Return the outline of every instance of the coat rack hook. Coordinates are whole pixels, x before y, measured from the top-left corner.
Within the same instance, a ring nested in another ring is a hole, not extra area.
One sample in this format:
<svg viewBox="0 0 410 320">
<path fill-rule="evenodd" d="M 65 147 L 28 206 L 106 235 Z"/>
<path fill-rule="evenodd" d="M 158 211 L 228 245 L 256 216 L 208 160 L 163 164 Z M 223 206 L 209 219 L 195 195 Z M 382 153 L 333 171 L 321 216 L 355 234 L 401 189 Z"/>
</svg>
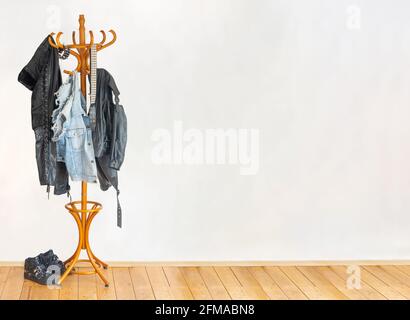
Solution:
<svg viewBox="0 0 410 320">
<path fill-rule="evenodd" d="M 89 33 L 90 37 L 90 45 L 89 43 L 90 46 L 94 44 L 94 38 L 93 33 L 90 29 Z"/>
<path fill-rule="evenodd" d="M 76 42 L 75 35 L 75 31 L 73 31 L 72 34 L 72 40 L 74 45 L 78 44 Z"/>
<path fill-rule="evenodd" d="M 55 33 L 53 32 L 49 34 L 48 40 L 49 44 L 54 48 L 59 49 L 63 49 L 64 47 L 63 43 L 62 45 L 59 39 L 61 36 L 62 32 L 59 32 L 56 37 L 56 40 L 54 40 L 54 37 Z"/>
<path fill-rule="evenodd" d="M 50 34 L 48 38 L 48 41 L 51 47 L 52 46 L 54 48 L 58 49 L 57 45 L 56 45 L 53 37 L 55 33 L 54 32 L 50 33 Z"/>
<path fill-rule="evenodd" d="M 113 38 L 111 41 L 106 44 L 101 46 L 98 49 L 97 47 L 97 51 L 99 51 L 111 45 L 116 41 L 117 37 L 115 31 L 111 29 L 111 30 L 108 31 L 112 34 Z M 105 33 L 104 34 L 105 36 Z M 105 41 L 105 38 L 104 39 Z"/>
<path fill-rule="evenodd" d="M 104 30 L 100 30 L 100 34 L 101 33 L 103 37 L 101 41 L 101 42 L 98 43 L 98 46 L 101 46 L 105 43 L 106 39 L 106 34 Z"/>
<path fill-rule="evenodd" d="M 63 33 L 64 32 L 58 32 L 56 37 L 56 41 L 58 48 L 64 48 L 64 45 L 60 42 L 60 38 Z"/>
</svg>

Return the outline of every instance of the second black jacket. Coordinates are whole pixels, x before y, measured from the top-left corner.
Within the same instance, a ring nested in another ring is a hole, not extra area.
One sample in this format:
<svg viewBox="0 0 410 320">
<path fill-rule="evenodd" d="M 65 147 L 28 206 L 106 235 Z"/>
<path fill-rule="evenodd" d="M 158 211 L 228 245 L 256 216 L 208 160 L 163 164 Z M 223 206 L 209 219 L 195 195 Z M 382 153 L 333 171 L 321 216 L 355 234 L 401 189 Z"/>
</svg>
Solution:
<svg viewBox="0 0 410 320">
<path fill-rule="evenodd" d="M 118 179 L 118 172 L 124 160 L 127 141 L 127 121 L 123 107 L 119 102 L 119 91 L 113 78 L 107 70 L 98 67 L 97 72 L 97 79 L 95 109 L 95 113 L 96 119 L 93 131 L 93 141 L 94 151 L 96 159 L 98 179 L 102 190 L 106 190 L 113 186 L 117 192 L 117 225 L 121 228 L 122 222 L 122 211 L 118 199 L 119 192 Z M 116 98 L 114 103 L 113 96 Z"/>
</svg>

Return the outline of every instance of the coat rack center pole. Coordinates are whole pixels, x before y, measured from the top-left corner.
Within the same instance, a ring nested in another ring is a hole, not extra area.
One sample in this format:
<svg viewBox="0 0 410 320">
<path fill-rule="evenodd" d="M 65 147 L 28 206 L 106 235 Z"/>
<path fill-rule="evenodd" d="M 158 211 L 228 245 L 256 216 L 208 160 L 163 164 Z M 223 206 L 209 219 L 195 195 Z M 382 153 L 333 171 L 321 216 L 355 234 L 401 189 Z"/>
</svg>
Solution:
<svg viewBox="0 0 410 320">
<path fill-rule="evenodd" d="M 81 61 L 81 72 L 80 76 L 81 82 L 81 89 L 82 93 L 86 98 L 86 86 L 87 64 L 87 49 L 85 48 L 78 49 L 80 55 Z M 85 20 L 84 15 L 79 15 L 79 39 L 80 45 L 85 45 Z M 81 190 L 81 210 L 87 210 L 87 183 L 84 181 L 82 181 Z M 87 229 L 86 228 L 87 213 L 84 211 L 81 214 L 81 221 L 83 226 L 83 230 Z M 81 248 L 85 249 L 85 243 L 83 243 Z"/>
</svg>

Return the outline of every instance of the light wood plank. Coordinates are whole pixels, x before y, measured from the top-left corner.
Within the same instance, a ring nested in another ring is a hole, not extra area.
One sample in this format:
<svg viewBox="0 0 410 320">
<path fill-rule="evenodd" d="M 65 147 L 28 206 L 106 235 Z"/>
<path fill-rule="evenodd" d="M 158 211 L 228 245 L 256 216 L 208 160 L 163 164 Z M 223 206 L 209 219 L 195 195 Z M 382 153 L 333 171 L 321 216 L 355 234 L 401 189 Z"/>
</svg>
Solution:
<svg viewBox="0 0 410 320">
<path fill-rule="evenodd" d="M 22 289 L 19 300 L 30 300 L 32 286 L 34 285 L 34 282 L 33 282 L 29 280 L 24 280 Z"/>
<path fill-rule="evenodd" d="M 164 267 L 163 269 L 168 281 L 174 299 L 181 300 L 193 300 L 193 296 L 182 274 L 179 269 L 179 267 Z"/>
<path fill-rule="evenodd" d="M 54 286 L 41 285 L 41 284 L 34 283 L 31 287 L 29 298 L 31 300 L 58 300 L 59 298 L 59 293 L 60 289 L 58 287 Z"/>
<path fill-rule="evenodd" d="M 270 298 L 249 271 L 247 267 L 231 267 L 231 269 L 242 286 L 246 292 L 248 296 L 252 299 L 261 300 L 267 300 Z"/>
<path fill-rule="evenodd" d="M 402 270 L 400 267 L 401 266 L 396 266 L 390 265 L 392 266 L 385 265 L 387 266 L 381 266 L 381 268 L 393 276 L 397 279 L 402 283 L 408 287 L 410 287 L 410 275 L 403 271 Z"/>
<path fill-rule="evenodd" d="M 360 284 L 360 289 L 356 289 L 369 300 L 387 300 L 387 298 L 365 282 L 361 279 L 362 280 Z M 346 284 L 347 282 L 348 276 L 350 276 L 347 272 L 347 266 L 330 266 L 329 268 L 335 272 Z"/>
<path fill-rule="evenodd" d="M 340 291 L 330 282 L 324 277 L 313 267 L 297 267 L 298 270 L 302 272 L 305 276 L 307 278 L 312 282 L 327 299 L 336 300 L 345 300 L 348 298 Z"/>
<path fill-rule="evenodd" d="M 341 277 L 328 267 L 315 267 L 317 271 L 331 283 L 341 292 L 347 297 L 352 300 L 367 300 L 366 296 L 359 291 L 361 290 L 352 288 L 351 289 L 347 288 L 346 281 L 344 281 Z"/>
<path fill-rule="evenodd" d="M 6 282 L 8 278 L 9 270 L 10 272 L 11 267 L 0 267 L 0 298 L 1 298 L 3 290 L 5 286 Z"/>
<path fill-rule="evenodd" d="M 309 299 L 316 300 L 326 300 L 330 298 L 321 291 L 295 267 L 279 267 L 299 288 Z"/>
<path fill-rule="evenodd" d="M 270 266 L 272 267 L 265 267 L 263 268 L 266 272 L 275 282 L 286 295 L 289 299 L 294 300 L 307 300 L 308 298 L 293 282 L 292 280 L 287 277 L 285 273 L 282 272 L 279 267 L 274 267 Z"/>
<path fill-rule="evenodd" d="M 168 281 L 166 277 L 162 268 L 163 267 L 159 267 L 153 266 L 155 267 L 146 267 L 146 269 L 153 291 L 156 299 L 159 300 L 168 300 L 173 299 L 173 296 L 170 289 Z"/>
<path fill-rule="evenodd" d="M 212 297 L 212 299 L 217 300 L 230 300 L 231 298 L 225 287 L 218 276 L 213 267 L 199 267 L 198 270 L 204 281 L 204 282 L 208 289 Z"/>
<path fill-rule="evenodd" d="M 135 300 L 135 295 L 131 278 L 129 270 L 129 268 L 114 268 L 113 271 L 114 280 L 116 291 L 117 299 L 120 300 Z"/>
<path fill-rule="evenodd" d="M 97 296 L 98 300 L 117 300 L 115 284 L 113 273 L 113 269 L 110 267 L 107 269 L 101 269 L 101 270 L 108 281 L 110 286 L 106 287 L 104 282 L 98 277 L 97 278 Z"/>
<path fill-rule="evenodd" d="M 362 290 L 366 288 L 370 287 L 379 294 L 385 297 L 385 299 L 403 299 L 404 297 L 399 294 L 375 277 L 361 266 L 360 268 L 361 282 Z M 346 266 L 336 267 L 336 266 L 331 269 L 338 270 L 341 275 L 342 272 L 346 273 Z M 347 279 L 347 273 L 346 276 Z"/>
<path fill-rule="evenodd" d="M 90 275 L 79 275 L 79 300 L 97 300 L 97 293 L 96 276 L 97 275 L 94 274 Z M 90 270 L 90 268 L 80 267 L 76 267 L 76 270 L 83 271 Z"/>
<path fill-rule="evenodd" d="M 263 289 L 269 297 L 270 299 L 275 300 L 287 300 L 288 298 L 285 294 L 271 277 L 265 271 L 262 267 L 249 267 L 248 270 Z"/>
<path fill-rule="evenodd" d="M 23 286 L 24 280 L 23 272 L 23 268 L 21 267 L 12 267 L 9 271 L 7 277 L 7 279 L 4 285 L 0 300 L 19 300 Z"/>
<path fill-rule="evenodd" d="M 406 286 L 406 285 L 402 283 L 393 276 L 378 266 L 365 266 L 365 269 L 376 277 L 390 287 L 407 299 L 409 299 L 410 297 L 410 288 Z"/>
<path fill-rule="evenodd" d="M 61 288 L 59 292 L 59 300 L 78 300 L 79 298 L 79 275 L 75 274 L 70 274 L 63 282 L 61 286 Z"/>
<path fill-rule="evenodd" d="M 362 268 L 361 271 L 361 276 L 364 282 L 365 282 L 376 290 L 390 300 L 405 300 L 405 297 L 382 281 L 366 270 L 366 269 Z"/>
<path fill-rule="evenodd" d="M 215 267 L 214 269 L 221 281 L 224 285 L 230 296 L 231 296 L 233 300 L 238 300 L 251 299 L 247 294 L 236 277 L 232 271 L 229 267 Z"/>
<path fill-rule="evenodd" d="M 194 267 L 181 267 L 180 270 L 182 273 L 195 300 L 210 300 L 213 298 L 212 297 L 207 287 L 198 270 L 198 268 Z"/>
<path fill-rule="evenodd" d="M 394 267 L 401 272 L 401 273 L 406 275 L 410 277 L 410 266 L 404 265 L 395 265 Z"/>
<path fill-rule="evenodd" d="M 137 300 L 154 300 L 155 298 L 148 276 L 147 272 L 145 267 L 133 267 L 131 268 L 130 269 L 131 279 L 133 284 L 135 296 Z"/>
</svg>

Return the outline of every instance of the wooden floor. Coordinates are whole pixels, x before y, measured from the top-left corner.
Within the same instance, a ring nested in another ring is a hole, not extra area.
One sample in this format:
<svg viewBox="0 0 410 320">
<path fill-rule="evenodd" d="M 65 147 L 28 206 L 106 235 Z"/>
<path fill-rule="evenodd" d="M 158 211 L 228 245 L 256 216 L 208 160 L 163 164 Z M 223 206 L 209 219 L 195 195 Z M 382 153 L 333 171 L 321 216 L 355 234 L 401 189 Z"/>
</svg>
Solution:
<svg viewBox="0 0 410 320">
<path fill-rule="evenodd" d="M 102 282 L 94 275 L 83 276 L 73 275 L 69 276 L 60 289 L 51 289 L 23 279 L 23 267 L 0 267 L 0 300 L 15 299 L 102 299 L 254 299 L 391 299 L 410 299 L 410 266 L 361 266 L 361 289 L 347 289 L 347 266 L 297 267 L 292 266 L 280 267 L 273 266 L 265 267 L 170 267 L 148 266 L 146 267 L 112 268 L 104 271 L 110 282 L 110 288 L 105 288 Z"/>
</svg>

